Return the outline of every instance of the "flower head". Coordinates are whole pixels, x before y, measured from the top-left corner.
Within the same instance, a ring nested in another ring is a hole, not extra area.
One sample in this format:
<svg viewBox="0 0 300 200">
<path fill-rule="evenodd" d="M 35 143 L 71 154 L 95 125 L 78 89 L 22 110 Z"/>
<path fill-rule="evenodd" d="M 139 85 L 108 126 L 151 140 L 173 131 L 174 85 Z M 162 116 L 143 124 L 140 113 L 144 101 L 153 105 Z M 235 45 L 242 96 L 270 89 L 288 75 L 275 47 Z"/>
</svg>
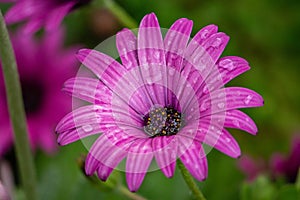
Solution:
<svg viewBox="0 0 300 200">
<path fill-rule="evenodd" d="M 190 40 L 190 35 L 192 28 L 192 21 L 184 18 L 177 20 L 163 38 L 157 17 L 153 13 L 143 17 L 136 37 L 131 30 L 125 29 L 116 35 L 116 44 L 122 64 L 109 56 L 94 50 L 84 49 L 80 50 L 77 55 L 78 59 L 94 73 L 97 77 L 78 77 L 68 80 L 65 84 L 64 90 L 76 97 L 91 103 L 78 108 L 63 118 L 57 126 L 58 140 L 59 144 L 64 145 L 92 135 L 102 133 L 92 145 L 87 156 L 85 166 L 86 174 L 91 175 L 97 171 L 100 180 L 106 180 L 114 168 L 126 157 L 126 178 L 128 186 L 131 191 L 138 190 L 154 157 L 158 166 L 166 177 L 172 177 L 175 171 L 176 159 L 179 158 L 194 177 L 200 181 L 207 177 L 207 166 L 206 153 L 203 148 L 203 142 L 232 157 L 240 157 L 240 149 L 237 142 L 224 127 L 242 129 L 254 135 L 257 131 L 255 123 L 246 114 L 236 109 L 241 108 L 263 106 L 263 100 L 261 96 L 249 89 L 237 87 L 223 88 L 224 84 L 250 68 L 244 59 L 233 56 L 219 58 L 229 39 L 227 35 L 217 31 L 216 25 L 210 25 L 203 28 Z"/>
<path fill-rule="evenodd" d="M 26 25 L 23 27 L 23 31 L 27 33 L 35 32 L 44 26 L 47 31 L 56 30 L 65 16 L 71 11 L 79 6 L 86 4 L 90 2 L 90 0 L 30 0 L 18 0 L 12 8 L 6 13 L 5 18 L 7 24 L 12 24 L 27 21 Z"/>
<path fill-rule="evenodd" d="M 16 57 L 21 84 L 24 103 L 31 144 L 32 149 L 39 147 L 48 152 L 53 152 L 56 148 L 55 135 L 53 134 L 55 125 L 60 118 L 70 111 L 71 107 L 70 100 L 67 95 L 61 93 L 61 87 L 64 81 L 74 74 L 76 69 L 76 60 L 74 54 L 77 50 L 73 48 L 66 50 L 62 49 L 63 31 L 59 30 L 50 34 L 46 35 L 38 41 L 30 35 L 25 35 L 18 33 L 11 35 L 14 50 Z M 0 156 L 6 153 L 13 145 L 13 136 L 10 124 L 6 100 L 5 89 L 2 72 L 0 72 L 0 133 Z"/>
</svg>

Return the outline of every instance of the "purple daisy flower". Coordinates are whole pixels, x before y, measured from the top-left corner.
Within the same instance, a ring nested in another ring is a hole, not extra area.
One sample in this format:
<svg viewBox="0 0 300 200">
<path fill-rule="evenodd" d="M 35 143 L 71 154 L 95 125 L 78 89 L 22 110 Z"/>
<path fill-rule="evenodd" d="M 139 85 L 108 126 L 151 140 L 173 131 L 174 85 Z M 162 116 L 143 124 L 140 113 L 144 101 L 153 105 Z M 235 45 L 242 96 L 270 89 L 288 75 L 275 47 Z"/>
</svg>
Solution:
<svg viewBox="0 0 300 200">
<path fill-rule="evenodd" d="M 26 25 L 23 27 L 23 31 L 27 33 L 35 32 L 44 26 L 47 31 L 55 30 L 58 29 L 59 26 L 64 17 L 71 11 L 76 8 L 82 5 L 89 3 L 92 0 L 31 0 L 21 0 L 15 1 L 17 0 L 10 0 L 16 4 L 5 14 L 5 19 L 7 24 L 12 24 L 27 21 Z M 8 2 L 9 0 L 4 0 L 4 2 Z"/>
<path fill-rule="evenodd" d="M 85 162 L 85 170 L 87 175 L 91 175 L 97 172 L 99 178 L 104 181 L 123 159 L 126 158 L 126 178 L 128 186 L 131 191 L 137 191 L 143 180 L 153 158 L 166 177 L 172 177 L 174 173 L 177 159 L 179 158 L 192 175 L 200 182 L 207 177 L 207 151 L 204 151 L 203 144 L 207 144 L 232 157 L 239 157 L 241 153 L 240 149 L 236 141 L 224 127 L 237 128 L 253 134 L 257 133 L 257 127 L 250 117 L 236 109 L 241 108 L 263 106 L 263 100 L 260 95 L 249 89 L 237 87 L 223 88 L 224 84 L 250 68 L 247 62 L 240 57 L 230 56 L 219 58 L 229 39 L 228 35 L 217 31 L 216 25 L 210 25 L 203 28 L 190 40 L 190 35 L 192 28 L 192 21 L 184 18 L 177 20 L 163 38 L 157 17 L 153 13 L 143 17 L 136 37 L 132 31 L 125 29 L 116 35 L 116 44 L 122 64 L 109 56 L 94 50 L 84 49 L 80 50 L 77 55 L 78 59 L 96 75 L 96 77 L 78 77 L 68 80 L 65 84 L 64 90 L 75 97 L 86 101 L 91 104 L 79 107 L 64 117 L 57 126 L 58 140 L 59 145 L 65 145 L 85 137 L 102 133 L 94 142 L 90 149 Z"/>
<path fill-rule="evenodd" d="M 55 32 L 47 34 L 38 41 L 30 35 L 24 35 L 19 32 L 11 36 L 19 72 L 25 109 L 30 136 L 31 147 L 35 149 L 39 147 L 49 153 L 54 151 L 57 147 L 55 135 L 53 134 L 56 122 L 67 113 L 71 110 L 70 98 L 67 95 L 61 94 L 61 87 L 66 80 L 75 73 L 77 62 L 74 55 L 77 48 L 71 48 L 66 50 L 62 48 L 63 40 L 63 31 L 59 30 Z M 6 101 L 5 88 L 1 69 L 0 76 L 0 139 L 0 157 L 13 147 L 13 136 L 10 124 Z"/>
</svg>

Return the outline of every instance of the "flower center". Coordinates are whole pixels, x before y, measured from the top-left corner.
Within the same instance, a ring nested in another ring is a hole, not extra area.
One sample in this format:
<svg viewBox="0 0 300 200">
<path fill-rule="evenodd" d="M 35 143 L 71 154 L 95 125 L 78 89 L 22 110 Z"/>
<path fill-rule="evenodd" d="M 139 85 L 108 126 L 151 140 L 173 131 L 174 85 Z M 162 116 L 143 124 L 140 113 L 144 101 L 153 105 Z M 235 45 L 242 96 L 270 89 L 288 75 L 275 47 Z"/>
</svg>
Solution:
<svg viewBox="0 0 300 200">
<path fill-rule="evenodd" d="M 32 80 L 21 80 L 22 93 L 23 97 L 24 106 L 26 114 L 31 114 L 36 112 L 41 108 L 43 100 L 44 94 L 43 87 L 39 83 Z"/>
<path fill-rule="evenodd" d="M 179 112 L 175 109 L 171 107 L 155 107 L 150 110 L 150 112 L 145 117 L 144 119 L 145 123 L 144 129 L 146 133 L 150 135 L 151 137 L 162 136 L 168 136 L 177 134 L 181 126 L 182 122 L 182 116 L 180 112 Z"/>
</svg>

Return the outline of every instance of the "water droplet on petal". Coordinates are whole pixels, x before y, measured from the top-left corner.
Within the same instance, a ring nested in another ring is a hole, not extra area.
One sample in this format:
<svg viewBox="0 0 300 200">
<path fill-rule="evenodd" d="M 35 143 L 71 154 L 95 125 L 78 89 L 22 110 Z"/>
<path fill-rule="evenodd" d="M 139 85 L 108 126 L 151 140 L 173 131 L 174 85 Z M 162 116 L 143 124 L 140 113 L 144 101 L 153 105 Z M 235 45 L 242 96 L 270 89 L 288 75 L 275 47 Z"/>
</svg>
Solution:
<svg viewBox="0 0 300 200">
<path fill-rule="evenodd" d="M 160 58 L 160 52 L 156 51 L 153 56 L 156 60 L 159 60 Z"/>
<path fill-rule="evenodd" d="M 221 61 L 220 60 L 219 65 L 220 67 L 231 71 L 232 70 L 236 68 L 236 67 L 233 62 L 233 61 L 229 59 L 225 59 Z"/>
<path fill-rule="evenodd" d="M 226 95 L 224 94 L 226 93 L 222 92 L 218 94 L 218 98 L 222 98 Z"/>
<path fill-rule="evenodd" d="M 252 95 L 248 95 L 245 99 L 244 102 L 247 106 L 248 105 L 252 99 L 253 98 Z"/>
<path fill-rule="evenodd" d="M 202 103 L 200 107 L 200 111 L 204 111 L 208 109 L 207 103 L 203 102 L 205 103 Z"/>
<path fill-rule="evenodd" d="M 86 125 L 82 126 L 83 131 L 87 132 L 91 132 L 93 129 L 94 128 L 90 125 Z"/>
<path fill-rule="evenodd" d="M 208 85 L 205 85 L 203 88 L 203 93 L 206 94 L 209 92 L 208 87 Z"/>
<path fill-rule="evenodd" d="M 231 142 L 231 139 L 227 137 L 225 138 L 226 142 L 229 142 L 227 143 Z"/>
<path fill-rule="evenodd" d="M 225 105 L 223 102 L 221 102 L 217 104 L 218 108 L 222 109 L 223 107 L 224 109 Z"/>
<path fill-rule="evenodd" d="M 239 128 L 240 126 L 240 125 L 238 120 L 233 120 L 232 122 L 235 126 Z"/>
<path fill-rule="evenodd" d="M 219 47 L 221 45 L 222 41 L 222 39 L 220 38 L 215 38 L 217 39 L 213 42 L 211 46 L 214 47 Z"/>
<path fill-rule="evenodd" d="M 201 39 L 203 39 L 207 38 L 209 30 L 208 32 L 208 30 L 204 30 L 201 34 Z"/>
</svg>

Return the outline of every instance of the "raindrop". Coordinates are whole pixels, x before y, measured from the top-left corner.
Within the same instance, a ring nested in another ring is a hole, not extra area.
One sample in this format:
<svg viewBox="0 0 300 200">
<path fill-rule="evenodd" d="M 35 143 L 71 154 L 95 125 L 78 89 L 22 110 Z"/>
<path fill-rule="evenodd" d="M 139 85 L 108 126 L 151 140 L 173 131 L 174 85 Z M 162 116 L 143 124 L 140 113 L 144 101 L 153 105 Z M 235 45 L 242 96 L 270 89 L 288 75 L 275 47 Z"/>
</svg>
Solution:
<svg viewBox="0 0 300 200">
<path fill-rule="evenodd" d="M 212 43 L 212 47 L 219 47 L 221 45 L 222 39 L 220 38 L 216 38 L 216 40 Z"/>
<path fill-rule="evenodd" d="M 153 57 L 157 60 L 161 59 L 160 58 L 160 52 L 156 51 L 155 50 Z"/>
<path fill-rule="evenodd" d="M 222 102 L 217 104 L 218 108 L 222 109 L 223 108 L 225 107 L 225 104 Z"/>
<path fill-rule="evenodd" d="M 172 76 L 175 74 L 175 70 L 171 69 L 169 69 L 168 72 L 169 75 Z"/>
<path fill-rule="evenodd" d="M 218 98 L 222 98 L 226 95 L 224 94 L 226 93 L 222 92 L 218 94 Z"/>
<path fill-rule="evenodd" d="M 201 39 L 203 39 L 207 38 L 209 31 L 208 30 L 204 30 L 201 34 Z"/>
<path fill-rule="evenodd" d="M 252 95 L 248 95 L 245 99 L 244 102 L 247 106 L 248 105 L 252 99 L 253 98 Z"/>
<path fill-rule="evenodd" d="M 226 140 L 225 138 L 226 142 L 230 143 L 228 142 L 231 142 L 231 139 L 227 137 L 226 136 Z"/>
<path fill-rule="evenodd" d="M 204 102 L 205 103 L 202 103 L 200 107 L 200 111 L 204 111 L 208 109 L 208 103 Z"/>
<path fill-rule="evenodd" d="M 162 81 L 162 74 L 161 73 L 157 73 L 159 74 L 150 75 L 150 73 L 148 77 L 146 77 L 146 82 L 149 83 L 156 83 L 160 81 L 161 79 Z"/>
<path fill-rule="evenodd" d="M 83 131 L 87 132 L 91 132 L 93 129 L 94 128 L 90 125 L 86 125 L 82 126 Z"/>
<path fill-rule="evenodd" d="M 239 121 L 237 120 L 233 120 L 232 122 L 236 127 L 240 127 Z"/>
<path fill-rule="evenodd" d="M 172 42 L 169 40 L 168 39 L 167 46 L 170 46 Z"/>
<path fill-rule="evenodd" d="M 208 85 L 205 85 L 203 89 L 203 93 L 206 94 L 209 92 L 208 87 Z"/>
<path fill-rule="evenodd" d="M 132 62 L 128 60 L 127 61 L 126 65 L 129 69 L 132 65 Z"/>
<path fill-rule="evenodd" d="M 229 59 L 225 59 L 221 61 L 220 60 L 219 66 L 223 68 L 231 71 L 232 70 L 236 68 L 236 67 L 233 62 L 233 61 Z"/>
</svg>

